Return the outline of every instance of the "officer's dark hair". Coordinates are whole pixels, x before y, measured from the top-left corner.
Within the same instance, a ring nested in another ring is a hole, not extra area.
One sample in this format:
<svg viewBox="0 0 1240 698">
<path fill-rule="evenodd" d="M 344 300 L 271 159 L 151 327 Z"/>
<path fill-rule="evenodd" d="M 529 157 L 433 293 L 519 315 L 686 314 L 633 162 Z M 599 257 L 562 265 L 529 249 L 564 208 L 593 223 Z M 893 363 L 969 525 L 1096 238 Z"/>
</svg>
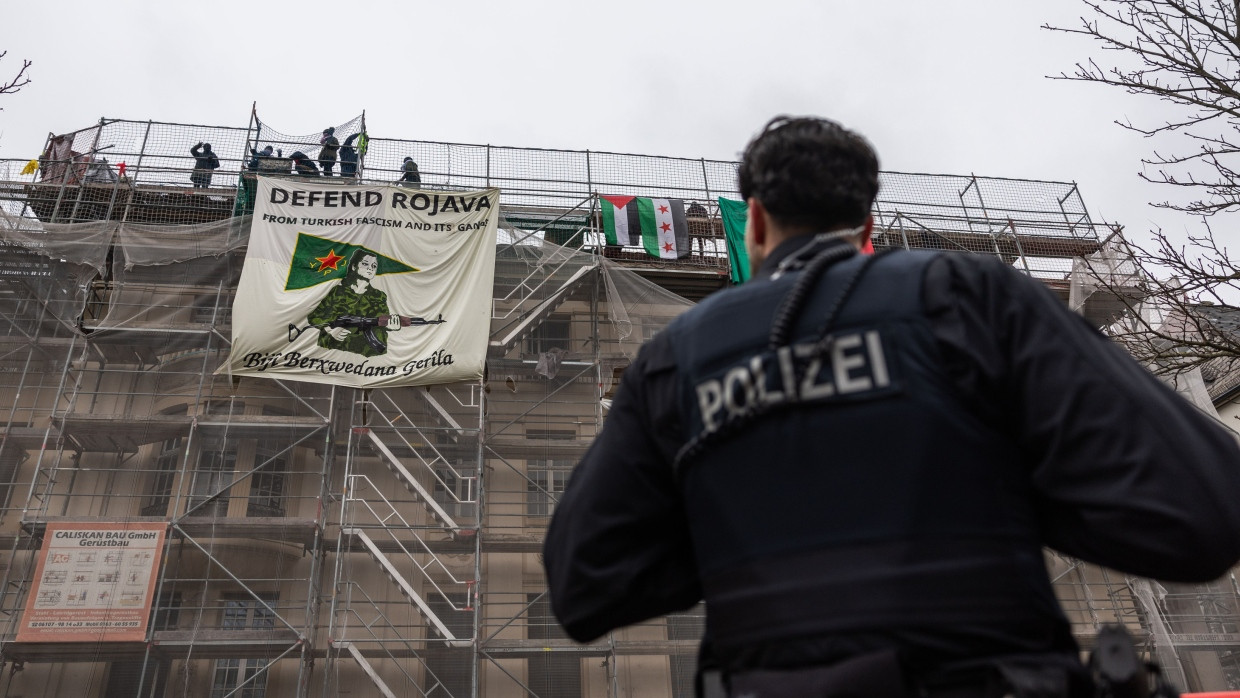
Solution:
<svg viewBox="0 0 1240 698">
<path fill-rule="evenodd" d="M 830 120 L 813 117 L 793 117 L 782 115 L 774 118 L 746 146 L 738 172 L 739 189 L 743 199 L 755 198 L 761 202 L 774 221 L 794 232 L 823 232 L 847 226 L 859 226 L 865 222 L 878 192 L 878 157 L 866 139 Z"/>
</svg>

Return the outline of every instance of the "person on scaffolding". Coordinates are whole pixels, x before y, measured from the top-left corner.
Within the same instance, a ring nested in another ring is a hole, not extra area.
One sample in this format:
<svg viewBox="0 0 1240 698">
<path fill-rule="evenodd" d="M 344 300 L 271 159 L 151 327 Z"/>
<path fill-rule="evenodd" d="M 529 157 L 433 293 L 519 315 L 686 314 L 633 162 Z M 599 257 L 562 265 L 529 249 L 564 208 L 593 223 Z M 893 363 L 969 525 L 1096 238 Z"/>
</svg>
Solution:
<svg viewBox="0 0 1240 698">
<path fill-rule="evenodd" d="M 320 142 L 321 146 L 319 154 L 319 162 L 322 167 L 323 176 L 332 176 L 332 172 L 337 160 L 337 155 L 340 145 L 338 139 L 334 137 L 335 127 L 329 127 L 323 130 Z"/>
<path fill-rule="evenodd" d="M 1094 688 L 1047 576 L 1042 546 L 1123 572 L 1178 582 L 1209 582 L 1240 560 L 1240 452 L 1234 435 L 1189 404 L 1066 307 L 1050 290 L 995 257 L 925 250 L 861 255 L 875 225 L 871 213 L 879 185 L 877 156 L 864 138 L 827 119 L 776 117 L 747 146 L 737 175 L 748 206 L 747 244 L 754 280 L 708 297 L 646 343 L 625 372 L 603 428 L 575 470 L 553 513 L 543 550 L 552 608 L 569 635 L 580 642 L 705 600 L 706 628 L 699 656 L 699 695 L 909 697 L 1094 696 Z"/>
<path fill-rule="evenodd" d="M 274 157 L 274 149 L 272 145 L 267 145 L 261 151 L 250 147 L 251 159 L 247 165 L 247 169 L 251 172 L 263 171 L 265 162 Z"/>
<path fill-rule="evenodd" d="M 294 172 L 297 176 L 308 177 L 319 177 L 320 173 L 315 161 L 310 159 L 306 154 L 300 151 L 295 151 L 289 156 L 294 168 Z"/>
<path fill-rule="evenodd" d="M 402 168 L 402 175 L 397 182 L 398 186 L 409 187 L 421 184 L 421 178 L 417 163 L 411 157 L 407 156 L 403 159 Z"/>
<path fill-rule="evenodd" d="M 190 176 L 194 188 L 209 188 L 213 177 L 213 170 L 220 168 L 220 161 L 213 151 L 210 143 L 199 142 L 190 149 L 190 153 L 195 159 L 195 166 Z"/>
<path fill-rule="evenodd" d="M 359 157 L 359 151 L 364 148 L 365 136 L 363 132 L 360 132 L 349 135 L 346 139 L 339 152 L 340 160 L 341 177 L 356 177 Z M 353 146 L 354 140 L 359 138 L 362 137 L 357 148 Z"/>
</svg>

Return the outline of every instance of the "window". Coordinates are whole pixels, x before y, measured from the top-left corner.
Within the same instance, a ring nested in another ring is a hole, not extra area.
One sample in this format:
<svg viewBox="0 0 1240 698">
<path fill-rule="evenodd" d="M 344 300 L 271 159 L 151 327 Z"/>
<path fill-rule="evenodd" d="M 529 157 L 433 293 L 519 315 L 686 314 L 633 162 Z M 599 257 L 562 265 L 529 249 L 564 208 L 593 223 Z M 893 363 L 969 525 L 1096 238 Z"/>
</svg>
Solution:
<svg viewBox="0 0 1240 698">
<path fill-rule="evenodd" d="M 548 517 L 553 513 L 555 505 L 566 486 L 575 461 L 566 459 L 528 459 L 527 464 L 527 516 Z"/>
<path fill-rule="evenodd" d="M 244 413 L 246 406 L 244 402 L 232 399 L 214 399 L 205 402 L 203 413 L 209 415 L 240 415 Z"/>
<path fill-rule="evenodd" d="M 573 429 L 526 428 L 526 439 L 557 440 L 574 440 L 577 436 L 577 431 Z"/>
<path fill-rule="evenodd" d="M 1234 608 L 1233 595 L 1227 590 L 1206 588 L 1197 594 L 1197 604 L 1208 631 L 1212 633 L 1221 633 L 1232 634 L 1240 632 L 1240 616 Z"/>
<path fill-rule="evenodd" d="M 705 609 L 700 605 L 688 611 L 667 616 L 667 632 L 669 640 L 693 640 L 694 648 L 704 633 Z M 695 651 L 691 653 L 675 653 L 670 656 L 670 665 L 672 694 L 677 696 L 694 694 L 694 687 L 697 664 L 697 655 Z"/>
<path fill-rule="evenodd" d="M 197 297 L 191 310 L 191 322 L 202 324 L 214 323 L 216 325 L 231 325 L 231 318 L 232 302 L 227 298 L 220 298 L 214 295 Z"/>
<path fill-rule="evenodd" d="M 269 629 L 275 627 L 275 615 L 273 610 L 278 597 L 275 593 L 261 593 L 257 595 L 267 604 L 260 603 L 252 594 L 227 594 L 222 597 L 223 606 L 221 620 L 221 627 L 225 629 Z"/>
<path fill-rule="evenodd" d="M 430 641 L 423 654 L 426 673 L 424 684 L 426 698 L 451 698 L 471 695 L 473 652 L 471 648 L 452 648 L 439 641 Z M 451 604 L 441 597 L 431 596 L 425 600 L 432 611 L 457 639 L 467 639 L 473 636 L 473 611 L 454 610 Z M 539 695 L 553 695 L 546 693 Z"/>
<path fill-rule="evenodd" d="M 182 603 L 181 593 L 165 591 L 160 594 L 157 604 L 153 610 L 152 629 L 157 631 L 178 629 L 179 613 Z"/>
<path fill-rule="evenodd" d="M 527 353 L 541 353 L 548 352 L 551 348 L 556 347 L 566 351 L 570 349 L 571 325 L 570 317 L 566 315 L 552 315 L 533 328 L 526 342 Z"/>
<path fill-rule="evenodd" d="M 257 445 L 255 460 L 259 466 L 252 476 L 246 515 L 250 517 L 281 517 L 285 515 L 286 458 L 288 450 L 280 447 L 278 443 L 272 440 L 260 440 Z"/>
<path fill-rule="evenodd" d="M 575 459 L 554 458 L 552 459 L 527 459 L 527 515 L 537 517 L 546 517 L 551 515 L 555 505 L 566 486 L 572 469 L 576 463 Z M 571 429 L 542 429 L 526 428 L 526 439 L 569 441 L 576 439 L 576 431 Z"/>
<path fill-rule="evenodd" d="M 265 698 L 267 675 L 266 669 L 267 659 L 218 659 L 215 663 L 211 694 L 211 698 L 221 698 L 231 695 L 240 698 Z M 243 683 L 247 684 L 238 691 L 237 688 Z"/>
<path fill-rule="evenodd" d="M 581 660 L 576 654 L 545 652 L 528 660 L 527 684 L 534 695 L 544 696 L 557 695 L 581 695 Z M 533 593 L 526 596 L 530 605 L 527 612 L 527 639 L 559 639 L 568 638 L 551 613 L 549 596 L 545 593 Z"/>
<path fill-rule="evenodd" d="M 1222 650 L 1217 654 L 1227 691 L 1233 691 L 1240 690 L 1240 651 L 1230 650 Z"/>
<path fill-rule="evenodd" d="M 227 487 L 234 477 L 236 462 L 236 449 L 228 448 L 223 440 L 212 440 L 204 443 L 193 478 L 189 507 L 193 510 L 191 515 L 204 516 L 227 516 L 229 497 Z"/>
<path fill-rule="evenodd" d="M 471 518 L 475 515 L 476 497 L 476 478 L 468 476 L 463 465 L 458 462 L 455 466 L 455 470 L 448 468 L 436 468 L 436 478 L 434 484 L 433 496 L 438 504 L 451 516 L 455 518 Z"/>
<path fill-rule="evenodd" d="M 266 694 L 267 672 L 267 659 L 218 659 L 215 663 L 212 680 L 211 698 L 222 698 L 230 693 L 241 698 L 264 698 Z M 266 604 L 261 603 L 251 594 L 230 594 L 222 596 L 221 627 L 225 629 L 267 629 L 275 627 L 275 613 L 267 607 L 274 608 L 279 596 L 273 593 L 258 594 Z"/>
<path fill-rule="evenodd" d="M 14 441 L 0 441 L 0 507 L 0 511 L 8 507 L 19 466 L 27 459 L 27 453 Z"/>
<path fill-rule="evenodd" d="M 156 454 L 153 474 L 148 492 L 140 510 L 141 516 L 167 516 L 176 478 L 184 453 L 184 438 L 175 437 L 162 442 Z M 188 404 L 182 403 L 160 410 L 159 415 L 186 415 L 188 411 Z"/>
<path fill-rule="evenodd" d="M 157 657 L 153 656 L 144 664 L 143 660 L 123 661 L 115 661 L 110 663 L 109 671 L 104 696 L 139 696 L 164 695 L 168 674 L 168 661 L 160 662 Z"/>
<path fill-rule="evenodd" d="M 651 340 L 669 324 L 670 320 L 660 317 L 643 317 L 641 320 L 641 335 L 640 339 L 647 341 Z"/>
<path fill-rule="evenodd" d="M 182 455 L 182 439 L 178 437 L 166 440 L 162 443 L 155 463 L 154 474 L 149 492 L 140 512 L 142 516 L 166 516 L 178 468 Z"/>
</svg>

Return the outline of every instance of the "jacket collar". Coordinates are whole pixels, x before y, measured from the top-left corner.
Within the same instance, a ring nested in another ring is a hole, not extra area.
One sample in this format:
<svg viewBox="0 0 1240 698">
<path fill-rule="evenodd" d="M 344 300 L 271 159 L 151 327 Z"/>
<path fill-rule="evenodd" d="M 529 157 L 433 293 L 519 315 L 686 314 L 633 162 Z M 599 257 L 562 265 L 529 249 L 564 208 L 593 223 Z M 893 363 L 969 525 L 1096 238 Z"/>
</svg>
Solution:
<svg viewBox="0 0 1240 698">
<path fill-rule="evenodd" d="M 787 271 L 799 268 L 820 252 L 838 245 L 850 245 L 848 241 L 842 237 L 827 238 L 823 239 L 813 234 L 804 234 L 791 237 L 778 245 L 761 264 L 755 275 L 755 279 L 769 279 L 775 276 L 777 271 Z M 853 231 L 842 231 L 848 233 Z"/>
</svg>

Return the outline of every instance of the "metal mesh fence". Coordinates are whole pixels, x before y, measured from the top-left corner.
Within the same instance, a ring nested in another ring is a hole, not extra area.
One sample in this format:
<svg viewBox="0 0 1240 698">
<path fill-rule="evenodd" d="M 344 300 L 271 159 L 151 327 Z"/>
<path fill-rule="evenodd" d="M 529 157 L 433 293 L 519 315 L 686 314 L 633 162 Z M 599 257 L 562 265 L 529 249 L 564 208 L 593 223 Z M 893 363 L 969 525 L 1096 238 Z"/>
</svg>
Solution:
<svg viewBox="0 0 1240 698">
<path fill-rule="evenodd" d="M 691 253 L 676 260 L 675 265 L 728 269 L 718 197 L 738 199 L 735 162 L 601 152 L 521 148 L 382 138 L 359 139 L 366 127 L 362 116 L 332 127 L 339 145 L 327 164 L 322 133 L 294 137 L 262 122 L 255 114 L 246 128 L 113 120 L 72 133 L 50 137 L 38 170 L 18 175 L 22 162 L 0 162 L 0 206 L 14 216 L 46 222 L 73 222 L 104 219 L 171 224 L 204 223 L 253 210 L 253 176 L 329 176 L 344 181 L 415 184 L 420 187 L 453 189 L 489 186 L 501 187 L 504 211 L 515 227 L 539 231 L 547 223 L 562 218 L 546 238 L 565 245 L 578 229 L 574 247 L 604 248 L 597 208 L 589 202 L 598 194 L 682 199 L 687 207 L 699 203 L 707 213 L 691 230 Z M 963 176 L 884 172 L 875 208 L 875 245 L 949 250 L 996 255 L 1025 272 L 1050 281 L 1064 281 L 1073 259 L 1097 251 L 1100 237 L 1074 183 Z M 189 149 L 209 141 L 220 162 L 204 180 Z M 651 262 L 642 250 L 624 245 L 604 252 L 631 263 Z M 357 152 L 356 172 L 344 178 L 344 143 Z M 293 155 L 304 155 L 305 168 L 293 161 Z"/>
</svg>

